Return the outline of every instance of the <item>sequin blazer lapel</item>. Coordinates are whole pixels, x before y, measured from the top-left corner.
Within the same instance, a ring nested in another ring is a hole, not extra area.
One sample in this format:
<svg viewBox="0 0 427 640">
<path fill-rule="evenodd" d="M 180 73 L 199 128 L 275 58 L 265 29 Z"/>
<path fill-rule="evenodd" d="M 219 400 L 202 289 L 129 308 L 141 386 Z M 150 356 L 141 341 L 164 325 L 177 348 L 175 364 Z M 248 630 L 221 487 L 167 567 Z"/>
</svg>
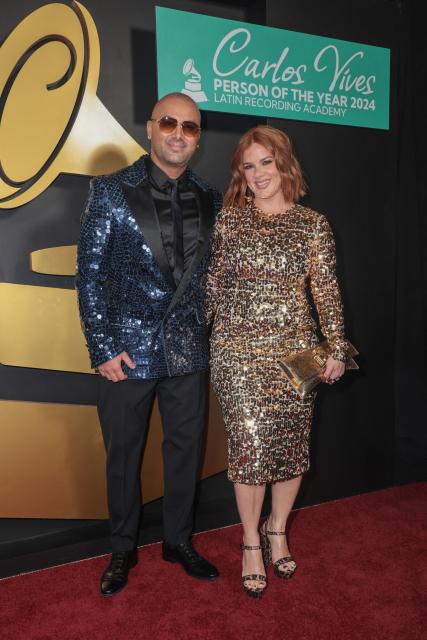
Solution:
<svg viewBox="0 0 427 640">
<path fill-rule="evenodd" d="M 122 185 L 126 200 L 135 218 L 135 220 L 153 254 L 158 265 L 166 279 L 174 290 L 176 287 L 163 245 L 159 221 L 150 191 L 150 186 L 147 180 L 143 180 L 140 184 L 133 186 L 126 184 Z"/>
<path fill-rule="evenodd" d="M 136 170 L 134 181 L 123 181 L 122 186 L 126 200 L 145 239 L 151 250 L 165 278 L 175 291 L 166 314 L 176 305 L 191 280 L 210 245 L 212 232 L 216 211 L 213 195 L 210 191 L 203 189 L 200 182 L 192 171 L 189 172 L 190 184 L 196 198 L 199 214 L 199 226 L 197 247 L 193 258 L 178 287 L 176 287 L 165 252 L 161 236 L 160 226 L 156 210 L 151 196 L 146 165 L 146 157 L 142 156 L 134 166 Z"/>
</svg>

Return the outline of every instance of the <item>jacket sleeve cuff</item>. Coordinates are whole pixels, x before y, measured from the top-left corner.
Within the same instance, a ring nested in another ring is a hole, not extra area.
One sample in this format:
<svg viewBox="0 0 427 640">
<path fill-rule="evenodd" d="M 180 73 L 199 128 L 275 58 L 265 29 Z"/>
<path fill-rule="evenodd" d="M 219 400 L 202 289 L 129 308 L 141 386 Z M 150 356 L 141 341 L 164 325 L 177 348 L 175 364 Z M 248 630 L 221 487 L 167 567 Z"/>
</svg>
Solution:
<svg viewBox="0 0 427 640">
<path fill-rule="evenodd" d="M 328 341 L 330 348 L 330 353 L 331 357 L 338 361 L 345 363 L 348 359 L 348 352 L 349 350 L 347 342 L 345 339 L 332 339 Z"/>
<path fill-rule="evenodd" d="M 115 345 L 110 337 L 102 343 L 95 346 L 88 345 L 89 351 L 90 351 L 91 365 L 94 369 L 117 356 L 124 351 L 123 347 L 119 345 Z"/>
</svg>

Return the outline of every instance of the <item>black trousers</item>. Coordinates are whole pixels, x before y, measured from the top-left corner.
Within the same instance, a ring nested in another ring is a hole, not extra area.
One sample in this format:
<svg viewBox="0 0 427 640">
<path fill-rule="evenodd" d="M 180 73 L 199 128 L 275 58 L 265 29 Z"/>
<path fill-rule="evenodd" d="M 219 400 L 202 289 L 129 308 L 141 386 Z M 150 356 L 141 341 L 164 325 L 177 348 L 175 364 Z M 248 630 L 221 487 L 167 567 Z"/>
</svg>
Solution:
<svg viewBox="0 0 427 640">
<path fill-rule="evenodd" d="M 163 516 L 164 538 L 169 544 L 176 545 L 188 540 L 193 526 L 193 505 L 200 460 L 200 456 L 206 417 L 208 373 L 203 372 L 176 377 L 145 380 L 127 380 L 116 383 L 100 378 L 98 410 L 107 456 L 107 487 L 113 551 L 129 551 L 136 547 L 141 506 L 140 471 L 142 450 L 145 442 L 153 398 L 157 394 L 163 426 L 163 442 L 162 447 L 164 483 Z"/>
</svg>

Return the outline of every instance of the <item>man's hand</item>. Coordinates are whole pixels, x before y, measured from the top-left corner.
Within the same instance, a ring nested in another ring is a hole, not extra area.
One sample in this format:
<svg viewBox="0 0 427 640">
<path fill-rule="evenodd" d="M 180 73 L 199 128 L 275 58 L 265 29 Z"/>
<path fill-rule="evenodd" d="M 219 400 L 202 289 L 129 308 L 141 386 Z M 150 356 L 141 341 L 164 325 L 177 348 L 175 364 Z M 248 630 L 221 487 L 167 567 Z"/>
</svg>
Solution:
<svg viewBox="0 0 427 640">
<path fill-rule="evenodd" d="M 325 369 L 322 376 L 323 382 L 330 384 L 332 384 L 341 378 L 345 371 L 345 365 L 343 362 L 336 360 L 329 356 L 326 362 Z"/>
<path fill-rule="evenodd" d="M 128 376 L 124 373 L 121 367 L 122 360 L 129 368 L 133 369 L 137 366 L 135 364 L 127 353 L 128 352 L 123 351 L 122 353 L 108 361 L 98 366 L 98 370 L 101 375 L 107 379 L 114 382 L 118 382 L 124 380 L 126 380 Z"/>
</svg>

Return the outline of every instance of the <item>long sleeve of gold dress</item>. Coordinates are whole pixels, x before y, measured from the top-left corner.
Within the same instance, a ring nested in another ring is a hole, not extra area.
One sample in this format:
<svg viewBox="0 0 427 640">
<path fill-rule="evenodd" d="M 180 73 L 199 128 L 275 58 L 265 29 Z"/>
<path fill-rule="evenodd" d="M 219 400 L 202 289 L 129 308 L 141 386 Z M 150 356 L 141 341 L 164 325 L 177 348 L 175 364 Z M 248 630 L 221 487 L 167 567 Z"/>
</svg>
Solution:
<svg viewBox="0 0 427 640">
<path fill-rule="evenodd" d="M 225 208 L 220 212 L 214 231 L 212 253 L 207 281 L 206 310 L 208 321 L 213 322 L 211 340 L 211 381 L 221 406 L 227 431 L 229 468 L 228 477 L 234 482 L 254 484 L 287 480 L 304 473 L 309 467 L 309 440 L 315 392 L 302 399 L 281 375 L 276 361 L 292 352 L 313 347 L 318 341 L 307 292 L 309 287 L 316 306 L 322 333 L 333 346 L 333 356 L 339 360 L 346 360 L 346 349 L 341 298 L 335 272 L 335 247 L 332 233 L 325 216 L 298 204 L 281 214 L 268 217 L 252 203 L 243 208 Z"/>
</svg>

